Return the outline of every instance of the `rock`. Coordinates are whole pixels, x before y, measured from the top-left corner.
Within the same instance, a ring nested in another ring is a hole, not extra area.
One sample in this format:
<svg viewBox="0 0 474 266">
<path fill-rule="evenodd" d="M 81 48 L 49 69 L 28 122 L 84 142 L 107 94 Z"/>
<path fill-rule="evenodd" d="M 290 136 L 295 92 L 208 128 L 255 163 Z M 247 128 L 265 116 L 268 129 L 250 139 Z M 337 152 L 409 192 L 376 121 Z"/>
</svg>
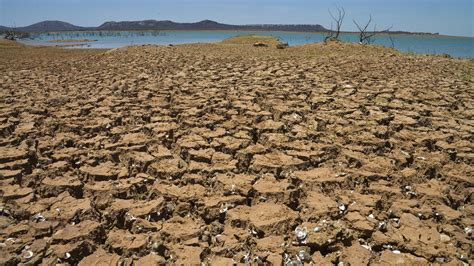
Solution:
<svg viewBox="0 0 474 266">
<path fill-rule="evenodd" d="M 146 191 L 146 180 L 141 177 L 135 177 L 133 178 L 121 179 L 112 183 L 109 181 L 104 181 L 88 182 L 84 187 L 84 194 L 86 197 L 103 196 L 108 198 L 115 197 L 123 199 L 129 199 L 138 194 Z"/>
<path fill-rule="evenodd" d="M 203 224 L 199 223 L 199 221 L 195 221 L 189 218 L 175 218 L 168 221 L 164 222 L 161 231 L 160 229 L 161 234 L 160 239 L 161 240 L 171 241 L 175 243 L 180 243 L 185 242 L 200 235 Z"/>
<path fill-rule="evenodd" d="M 384 250 L 381 254 L 379 263 L 380 262 L 383 266 L 383 264 L 390 265 L 429 265 L 428 261 L 422 258 L 414 256 L 410 254 L 404 253 L 397 254 L 389 250 Z"/>
<path fill-rule="evenodd" d="M 187 166 L 185 162 L 178 158 L 173 159 L 167 159 L 156 162 L 150 165 L 147 172 L 150 176 L 162 179 L 176 178 L 182 175 L 186 170 Z"/>
<path fill-rule="evenodd" d="M 22 145 L 18 147 L 0 147 L 0 163 L 5 163 L 23 159 L 27 159 L 29 157 L 27 147 L 24 145 Z"/>
<path fill-rule="evenodd" d="M 356 243 L 345 249 L 342 252 L 341 258 L 342 262 L 347 263 L 350 265 L 369 265 L 370 260 L 372 256 L 372 252 L 367 249 L 363 247 L 358 243 Z"/>
<path fill-rule="evenodd" d="M 361 215 L 360 213 L 356 212 L 348 212 L 344 217 L 348 222 L 348 223 L 351 227 L 359 232 L 361 232 L 361 236 L 370 236 L 371 234 L 374 230 L 375 226 L 374 222 Z"/>
<path fill-rule="evenodd" d="M 254 127 L 263 132 L 274 132 L 283 129 L 284 125 L 282 122 L 278 122 L 271 120 L 266 120 L 256 124 L 256 126 Z"/>
<path fill-rule="evenodd" d="M 224 257 L 218 256 L 213 256 L 213 257 L 209 259 L 209 263 L 213 265 L 234 266 L 232 265 L 235 265 L 235 261 L 231 258 Z"/>
<path fill-rule="evenodd" d="M 49 210 L 44 212 L 44 215 L 47 220 L 53 220 L 60 221 L 64 223 L 68 223 L 73 221 L 75 219 L 84 219 L 89 218 L 94 216 L 92 208 L 90 199 L 77 199 L 71 196 L 66 192 L 59 194 L 57 198 L 57 201 L 51 205 Z"/>
<path fill-rule="evenodd" d="M 258 248 L 261 251 L 275 253 L 280 254 L 283 252 L 285 240 L 284 237 L 277 235 L 272 235 L 274 236 L 270 236 L 255 240 Z"/>
<path fill-rule="evenodd" d="M 264 43 L 258 42 L 257 42 L 252 45 L 255 47 L 268 47 L 268 45 Z"/>
<path fill-rule="evenodd" d="M 235 207 L 243 204 L 246 202 L 246 198 L 239 195 L 232 195 L 224 197 L 220 196 L 216 196 L 206 197 L 200 200 L 201 202 L 198 204 L 199 208 L 199 212 L 205 221 L 210 222 L 219 219 L 223 215 L 225 215 L 228 211 Z"/>
<path fill-rule="evenodd" d="M 344 175 L 338 175 L 333 169 L 329 168 L 314 168 L 314 169 L 302 171 L 295 171 L 292 176 L 302 182 L 304 186 L 309 188 L 307 189 L 312 189 L 324 187 L 333 188 L 341 188 L 343 183 L 345 183 L 345 179 Z"/>
<path fill-rule="evenodd" d="M 57 228 L 59 226 L 59 222 L 55 221 L 42 221 L 40 222 L 30 222 L 29 224 L 30 228 L 30 232 L 35 235 L 36 238 L 50 236 Z"/>
<path fill-rule="evenodd" d="M 139 80 L 145 80 L 149 79 L 149 75 L 145 73 L 141 73 L 138 77 Z"/>
<path fill-rule="evenodd" d="M 211 148 L 207 148 L 209 149 L 202 149 L 198 150 L 192 149 L 188 151 L 189 155 L 190 155 L 190 159 L 200 162 L 212 163 L 211 162 L 212 157 L 215 152 L 215 150 Z"/>
<path fill-rule="evenodd" d="M 114 144 L 114 146 L 129 146 L 127 147 L 139 145 L 143 145 L 147 144 L 150 140 L 150 138 L 146 135 L 142 133 L 130 133 L 122 135 L 118 143 Z M 113 146 L 109 147 L 106 146 L 106 148 L 112 148 Z"/>
<path fill-rule="evenodd" d="M 233 160 L 231 155 L 219 152 L 217 152 L 212 155 L 211 162 L 211 168 L 213 172 L 230 172 L 237 168 L 236 167 L 236 166 L 238 162 L 237 160 Z"/>
<path fill-rule="evenodd" d="M 163 146 L 159 145 L 159 146 L 154 147 L 151 152 L 151 155 L 155 157 L 157 160 L 168 159 L 172 159 L 173 157 L 173 156 L 169 149 Z"/>
<path fill-rule="evenodd" d="M 71 241 L 90 240 L 94 240 L 103 238 L 104 234 L 103 227 L 100 223 L 94 221 L 86 220 L 74 225 L 69 224 L 64 228 L 59 230 L 53 234 L 52 239 L 53 243 L 67 243 Z"/>
<path fill-rule="evenodd" d="M 157 159 L 153 156 L 145 152 L 143 152 L 131 151 L 133 152 L 123 153 L 120 157 L 121 162 L 129 169 L 138 170 L 136 171 L 142 172 L 146 172 L 147 168 L 152 162 L 156 160 Z"/>
<path fill-rule="evenodd" d="M 255 155 L 251 165 L 251 169 L 256 172 L 265 171 L 275 171 L 278 169 L 294 169 L 300 167 L 307 164 L 303 161 L 299 159 L 287 155 L 281 152 L 274 152 L 261 155 Z"/>
<path fill-rule="evenodd" d="M 250 207 L 248 206 L 239 206 L 228 211 L 228 219 L 233 226 L 244 228 L 252 228 L 258 232 L 262 232 L 264 236 L 267 236 L 277 234 L 281 234 L 290 231 L 298 215 L 295 212 L 284 205 L 271 203 L 261 203 Z"/>
<path fill-rule="evenodd" d="M 22 170 L 8 170 L 2 169 L 4 170 L 0 170 L 0 179 L 11 179 L 11 178 L 15 179 L 19 179 L 22 175 Z"/>
<path fill-rule="evenodd" d="M 277 44 L 276 47 L 278 49 L 285 49 L 289 47 L 288 43 L 283 43 L 281 42 Z"/>
<path fill-rule="evenodd" d="M 42 195 L 46 197 L 57 196 L 63 192 L 68 191 L 72 195 L 79 197 L 82 193 L 82 184 L 78 178 L 70 176 L 63 177 L 57 177 L 55 178 L 47 177 L 41 181 L 40 189 L 39 190 Z"/>
<path fill-rule="evenodd" d="M 15 238 L 22 235 L 26 234 L 29 231 L 30 227 L 27 221 L 25 221 L 17 224 L 13 224 L 8 227 L 1 232 L 2 234 L 8 238 Z"/>
<path fill-rule="evenodd" d="M 144 201 L 135 200 L 129 199 L 131 200 L 116 199 L 111 205 L 109 209 L 111 215 L 116 216 L 127 215 L 128 219 L 141 218 L 145 218 L 149 215 L 159 216 L 165 211 L 166 207 L 166 202 L 164 198 L 161 197 L 154 200 L 142 200 Z M 119 217 L 115 217 L 116 220 Z"/>
<path fill-rule="evenodd" d="M 117 253 L 128 255 L 135 254 L 143 254 L 148 243 L 148 237 L 143 234 L 132 234 L 125 230 L 114 229 L 108 233 L 106 243 L 107 247 L 108 246 Z"/>
<path fill-rule="evenodd" d="M 161 192 L 166 198 L 172 199 L 177 202 L 178 201 L 192 201 L 194 202 L 204 197 L 207 195 L 206 189 L 203 185 L 195 184 L 194 185 L 190 184 L 191 185 L 181 186 L 181 187 L 173 185 L 163 185 L 155 186 L 155 188 Z"/>
<path fill-rule="evenodd" d="M 224 152 L 229 153 L 233 153 L 240 149 L 247 147 L 251 143 L 249 139 L 235 138 L 236 137 L 227 136 L 226 136 L 218 138 L 214 138 L 212 142 L 211 141 L 211 146 L 215 149 L 222 149 Z"/>
<path fill-rule="evenodd" d="M 262 178 L 257 180 L 253 185 L 254 193 L 254 197 L 256 202 L 261 201 L 277 203 L 281 203 L 289 205 L 296 205 L 297 203 L 299 194 L 297 192 L 296 188 L 286 180 L 277 181 L 275 177 L 270 174 L 266 174 Z"/>
<path fill-rule="evenodd" d="M 322 255 L 319 251 L 316 251 L 312 256 L 311 258 L 312 262 L 316 264 L 316 265 L 327 266 L 331 266 L 334 264 L 331 261 L 323 256 Z"/>
<path fill-rule="evenodd" d="M 98 165 L 99 166 L 92 167 L 94 166 L 84 166 L 80 168 L 81 173 L 82 173 L 91 178 L 92 180 L 99 181 L 107 180 L 116 179 L 119 173 L 119 170 L 116 165 L 109 161 Z"/>
<path fill-rule="evenodd" d="M 81 241 L 70 243 L 53 245 L 49 247 L 57 261 L 58 259 L 63 261 L 67 261 L 71 263 L 77 263 L 84 258 L 91 254 L 94 250 L 94 246 L 90 242 L 86 240 L 87 241 Z"/>
<path fill-rule="evenodd" d="M 120 256 L 116 254 L 112 254 L 108 253 L 104 250 L 102 248 L 98 248 L 94 253 L 80 261 L 78 265 L 80 266 L 101 265 L 119 265 L 123 262 Z"/>
<path fill-rule="evenodd" d="M 175 261 L 176 264 L 181 265 L 193 265 L 200 264 L 201 262 L 201 257 L 202 249 L 201 247 L 183 246 L 173 247 L 172 251 L 175 255 L 176 260 Z"/>
<path fill-rule="evenodd" d="M 17 265 L 19 264 L 21 260 L 19 256 L 17 255 L 9 254 L 5 252 L 0 252 L 1 256 L 0 257 L 0 264 L 3 265 Z"/>
<path fill-rule="evenodd" d="M 147 255 L 138 259 L 138 260 L 134 262 L 134 265 L 140 266 L 159 265 L 166 264 L 166 259 L 161 256 L 157 254 L 151 253 Z"/>
<path fill-rule="evenodd" d="M 448 235 L 444 234 L 440 234 L 440 241 L 444 243 L 448 243 L 452 240 L 451 239 Z"/>
<path fill-rule="evenodd" d="M 226 174 L 220 174 L 216 175 L 216 179 L 219 184 L 220 189 L 223 190 L 224 194 L 230 195 L 233 194 L 239 194 L 246 197 L 252 188 L 252 183 L 255 179 L 254 175 L 238 174 Z"/>
<path fill-rule="evenodd" d="M 307 194 L 306 199 L 302 200 L 302 204 L 304 207 L 301 211 L 306 215 L 310 215 L 314 217 L 319 217 L 330 216 L 331 214 L 339 212 L 338 206 L 336 202 L 332 199 L 319 192 L 312 191 Z"/>
<path fill-rule="evenodd" d="M 0 188 L 0 189 L 3 193 L 2 198 L 5 200 L 12 200 L 22 198 L 30 195 L 33 194 L 33 190 L 31 188 L 27 187 L 21 187 L 17 185 L 13 185 L 5 187 Z"/>
</svg>

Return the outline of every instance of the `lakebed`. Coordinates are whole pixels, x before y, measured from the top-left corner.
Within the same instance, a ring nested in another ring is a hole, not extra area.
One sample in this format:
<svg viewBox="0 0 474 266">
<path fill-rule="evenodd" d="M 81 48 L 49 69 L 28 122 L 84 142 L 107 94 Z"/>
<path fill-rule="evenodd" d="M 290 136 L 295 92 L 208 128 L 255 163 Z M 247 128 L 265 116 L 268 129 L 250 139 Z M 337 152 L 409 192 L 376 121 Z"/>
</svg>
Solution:
<svg viewBox="0 0 474 266">
<path fill-rule="evenodd" d="M 415 265 L 472 263 L 473 191 L 474 63 L 470 60 L 402 54 L 392 49 L 346 43 L 313 44 L 276 50 L 271 39 L 269 47 L 256 47 L 238 37 L 222 43 L 166 46 L 135 46 L 109 50 L 31 47 L 5 41 L 0 44 L 0 134 L 1 215 L 0 220 L 1 264 L 14 265 L 21 262 L 48 265 L 58 263 L 87 265 L 120 263 L 142 265 L 162 263 L 190 264 L 209 263 L 220 265 L 239 263 L 314 263 L 318 265 L 346 264 Z"/>
</svg>

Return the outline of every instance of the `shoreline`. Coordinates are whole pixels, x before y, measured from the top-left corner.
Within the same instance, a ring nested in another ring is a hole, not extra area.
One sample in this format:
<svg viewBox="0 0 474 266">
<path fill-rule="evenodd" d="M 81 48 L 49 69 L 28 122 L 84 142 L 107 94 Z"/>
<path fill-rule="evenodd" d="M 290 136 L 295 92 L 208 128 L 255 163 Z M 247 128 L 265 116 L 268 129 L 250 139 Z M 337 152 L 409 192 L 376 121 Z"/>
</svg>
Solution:
<svg viewBox="0 0 474 266">
<path fill-rule="evenodd" d="M 85 39 L 79 40 L 75 39 L 67 40 L 47 40 L 34 43 L 36 41 L 31 39 L 25 41 L 19 40 L 20 43 L 32 46 L 53 46 L 52 43 L 75 43 L 71 44 L 56 45 L 56 46 L 66 48 L 102 49 L 111 49 L 129 46 L 146 45 L 156 45 L 160 46 L 175 45 L 185 45 L 202 43 L 209 44 L 224 42 L 230 38 L 250 36 L 267 37 L 278 38 L 278 36 L 273 35 L 258 35 L 262 31 L 221 31 L 224 32 L 243 33 L 242 34 L 216 40 L 211 40 L 207 41 L 203 40 L 199 41 L 192 41 L 185 43 L 173 43 L 172 41 L 167 43 L 151 43 L 153 42 L 145 43 L 137 42 L 135 45 L 131 39 L 130 42 L 118 44 L 121 47 L 93 47 L 95 42 L 102 43 L 98 40 L 93 40 Z M 401 47 L 392 47 L 391 45 L 382 43 L 374 43 L 371 45 L 379 45 L 388 48 L 393 48 L 400 52 L 407 54 L 414 54 L 424 56 L 448 56 L 454 58 L 474 60 L 474 54 L 457 55 L 446 52 L 437 52 L 433 48 L 433 51 L 429 50 L 418 52 Z M 290 44 L 290 46 L 294 47 L 314 44 L 317 43 L 323 43 L 323 40 L 318 40 L 313 42 Z M 303 33 L 281 31 L 276 33 L 305 34 Z M 409 35 L 397 35 L 397 37 L 406 38 L 413 37 Z M 356 41 L 348 40 L 350 41 L 341 40 L 344 43 L 359 43 Z M 182 31 L 164 31 L 167 32 L 184 32 Z M 216 32 L 214 31 L 196 31 L 199 32 Z M 90 47 L 84 47 L 88 42 Z M 377 36 L 385 36 L 387 35 L 381 34 Z M 155 31 L 146 31 L 150 33 Z M 57 32 L 57 34 L 61 34 L 61 32 Z M 128 32 L 134 32 L 133 30 Z"/>
<path fill-rule="evenodd" d="M 92 42 L 96 42 L 99 40 L 85 39 L 67 39 L 63 40 L 49 40 L 48 43 L 83 43 Z"/>
<path fill-rule="evenodd" d="M 318 31 L 314 32 L 310 31 L 279 31 L 269 30 L 271 31 L 263 30 L 76 30 L 74 31 L 55 31 L 35 32 L 31 34 L 59 34 L 66 33 L 101 32 L 257 32 L 255 33 L 262 32 L 289 33 L 292 34 L 324 34 L 328 31 Z M 381 32 L 376 35 L 407 36 L 414 36 L 440 38 L 459 38 L 474 39 L 474 37 L 464 36 L 460 36 L 437 34 L 433 34 L 425 33 L 427 34 L 407 33 L 387 33 Z M 352 35 L 358 35 L 358 32 L 341 32 L 341 34 Z"/>
</svg>

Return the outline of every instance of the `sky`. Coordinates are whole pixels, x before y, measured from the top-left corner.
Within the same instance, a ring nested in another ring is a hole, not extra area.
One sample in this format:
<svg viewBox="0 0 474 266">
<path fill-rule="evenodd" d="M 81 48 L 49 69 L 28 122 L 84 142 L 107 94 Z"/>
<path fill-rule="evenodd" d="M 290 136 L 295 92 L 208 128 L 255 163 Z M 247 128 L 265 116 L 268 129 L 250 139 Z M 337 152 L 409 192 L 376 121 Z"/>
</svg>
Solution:
<svg viewBox="0 0 474 266">
<path fill-rule="evenodd" d="M 473 29 L 474 25 L 474 0 L 0 0 L 0 25 L 7 26 L 25 26 L 45 20 L 61 20 L 80 26 L 97 26 L 107 21 L 141 20 L 145 19 L 168 20 L 179 22 L 194 22 L 207 19 L 229 24 L 320 24 L 330 29 L 331 19 L 328 12 L 329 8 L 334 11 L 336 7 L 343 7 L 346 11 L 346 19 L 342 29 L 346 31 L 356 31 L 353 19 L 359 22 L 367 21 L 370 13 L 379 30 L 393 26 L 392 30 L 400 30 L 418 32 L 435 32 L 447 35 L 474 37 Z"/>
</svg>

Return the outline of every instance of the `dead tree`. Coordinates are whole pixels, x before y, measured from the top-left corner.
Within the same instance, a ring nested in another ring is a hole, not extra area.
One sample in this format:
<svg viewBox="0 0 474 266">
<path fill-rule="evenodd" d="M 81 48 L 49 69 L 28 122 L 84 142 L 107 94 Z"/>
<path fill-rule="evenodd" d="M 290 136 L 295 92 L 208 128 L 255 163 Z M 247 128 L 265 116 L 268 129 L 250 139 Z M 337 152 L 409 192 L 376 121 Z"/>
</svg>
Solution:
<svg viewBox="0 0 474 266">
<path fill-rule="evenodd" d="M 22 39 L 31 37 L 30 36 L 30 34 L 26 32 L 18 31 L 12 28 L 8 28 L 8 29 L 4 31 L 4 39 L 11 40 L 11 41 L 15 41 L 18 39 Z"/>
<path fill-rule="evenodd" d="M 354 23 L 357 27 L 359 31 L 359 43 L 364 44 L 369 44 L 373 43 L 374 39 L 374 36 L 377 35 L 376 25 L 374 25 L 374 29 L 371 33 L 368 29 L 370 25 L 372 22 L 372 17 L 373 16 L 369 15 L 369 19 L 367 23 L 366 24 L 362 26 L 355 20 L 353 20 Z M 383 32 L 387 32 L 393 27 L 391 27 L 387 29 L 382 31 Z"/>
<path fill-rule="evenodd" d="M 391 48 L 395 48 L 395 42 L 392 36 L 393 35 L 388 34 L 390 42 L 391 42 Z"/>
<path fill-rule="evenodd" d="M 329 10 L 328 10 L 331 17 L 332 18 L 331 27 L 330 31 L 326 34 L 325 39 L 325 43 L 326 41 L 335 40 L 339 40 L 339 36 L 341 31 L 341 29 L 345 16 L 345 12 L 344 8 L 342 8 L 336 7 L 338 13 L 337 17 L 333 15 L 333 13 Z M 336 25 L 336 29 L 334 31 L 333 28 L 333 23 L 337 24 Z"/>
</svg>

